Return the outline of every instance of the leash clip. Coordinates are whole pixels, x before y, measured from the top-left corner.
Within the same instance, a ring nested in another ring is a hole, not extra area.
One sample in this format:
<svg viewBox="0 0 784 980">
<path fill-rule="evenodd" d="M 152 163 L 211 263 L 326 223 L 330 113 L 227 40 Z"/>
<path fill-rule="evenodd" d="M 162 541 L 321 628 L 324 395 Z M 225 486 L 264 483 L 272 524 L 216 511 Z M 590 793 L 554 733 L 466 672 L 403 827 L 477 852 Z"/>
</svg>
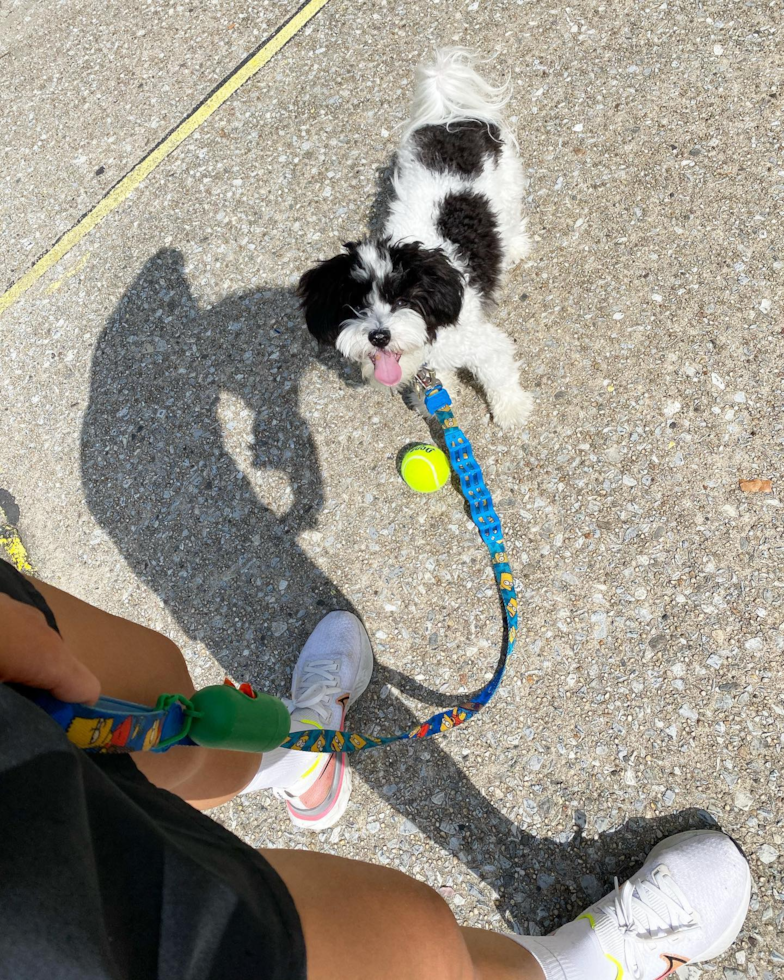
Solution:
<svg viewBox="0 0 784 980">
<path fill-rule="evenodd" d="M 424 364 L 415 375 L 415 380 L 422 389 L 424 394 L 440 385 L 435 373 Z"/>
</svg>

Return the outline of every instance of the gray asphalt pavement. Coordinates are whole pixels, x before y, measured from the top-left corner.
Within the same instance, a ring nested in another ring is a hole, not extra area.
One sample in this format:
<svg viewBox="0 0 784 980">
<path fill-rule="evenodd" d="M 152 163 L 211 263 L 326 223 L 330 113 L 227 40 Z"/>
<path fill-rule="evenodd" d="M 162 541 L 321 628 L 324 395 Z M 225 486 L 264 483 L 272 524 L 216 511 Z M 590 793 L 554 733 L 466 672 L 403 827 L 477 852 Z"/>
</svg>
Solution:
<svg viewBox="0 0 784 980">
<path fill-rule="evenodd" d="M 439 741 L 394 748 L 357 758 L 355 792 L 345 819 L 336 829 L 303 839 L 274 798 L 259 793 L 218 809 L 214 815 L 252 845 L 308 847 L 396 866 L 440 889 L 462 924 L 547 932 L 611 888 L 665 833 L 716 821 L 742 845 L 754 873 L 752 909 L 738 944 L 719 962 L 688 973 L 773 980 L 784 962 L 784 814 L 780 768 L 784 743 L 782 465 L 784 434 L 784 202 L 782 10 L 778 4 L 672 2 L 648 4 L 332 0 L 319 15 L 0 319 L 0 486 L 18 502 L 22 535 L 43 577 L 103 607 L 163 631 L 182 645 L 198 686 L 230 674 L 281 694 L 305 636 L 329 607 L 353 607 L 369 626 L 379 669 L 354 714 L 356 727 L 409 725 L 446 695 L 479 687 L 499 656 L 501 622 L 486 554 L 454 488 L 421 498 L 402 485 L 394 466 L 401 445 L 430 438 L 426 423 L 393 396 L 365 388 L 339 358 L 315 352 L 291 291 L 302 269 L 363 233 L 409 102 L 414 66 L 436 44 L 464 43 L 498 55 L 494 68 L 516 82 L 510 106 L 530 182 L 527 206 L 535 251 L 510 278 L 495 318 L 518 342 L 524 383 L 536 393 L 536 412 L 523 433 L 503 433 L 492 424 L 480 393 L 463 383 L 451 394 L 501 514 L 520 596 L 521 628 L 516 661 L 490 710 Z M 282 2 L 109 5 L 94 1 L 0 0 L 0 264 L 3 288 L 12 282 L 294 8 Z M 743 492 L 739 480 L 772 480 L 771 492 Z"/>
</svg>

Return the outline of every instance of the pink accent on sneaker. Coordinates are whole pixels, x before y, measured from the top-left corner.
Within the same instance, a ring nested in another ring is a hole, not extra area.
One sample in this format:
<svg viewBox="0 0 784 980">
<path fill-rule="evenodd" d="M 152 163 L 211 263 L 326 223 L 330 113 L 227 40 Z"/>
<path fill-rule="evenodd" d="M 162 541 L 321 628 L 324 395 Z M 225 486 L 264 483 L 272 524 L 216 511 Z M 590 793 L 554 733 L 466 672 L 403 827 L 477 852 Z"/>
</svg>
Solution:
<svg viewBox="0 0 784 980">
<path fill-rule="evenodd" d="M 313 784 L 301 796 L 286 801 L 290 818 L 295 825 L 314 830 L 320 830 L 334 825 L 342 816 L 345 811 L 351 791 L 351 775 L 346 755 L 332 753 L 322 771 Z M 336 699 L 342 707 L 339 729 L 343 728 L 350 697 L 348 693 Z"/>
<path fill-rule="evenodd" d="M 311 809 L 318 807 L 324 802 L 329 794 L 332 783 L 336 761 L 336 757 L 333 753 L 330 757 L 321 773 L 313 785 L 304 793 L 298 798 L 304 808 Z"/>
<path fill-rule="evenodd" d="M 287 802 L 288 811 L 293 821 L 298 824 L 305 824 L 313 829 L 319 829 L 331 826 L 343 815 L 347 801 L 346 789 L 350 789 L 349 771 L 344 755 L 339 756 L 333 755 L 324 773 L 305 796 L 297 800 L 303 805 L 302 809 L 291 802 Z M 342 804 L 339 812 L 335 809 Z M 314 792 L 318 787 L 318 797 Z"/>
</svg>

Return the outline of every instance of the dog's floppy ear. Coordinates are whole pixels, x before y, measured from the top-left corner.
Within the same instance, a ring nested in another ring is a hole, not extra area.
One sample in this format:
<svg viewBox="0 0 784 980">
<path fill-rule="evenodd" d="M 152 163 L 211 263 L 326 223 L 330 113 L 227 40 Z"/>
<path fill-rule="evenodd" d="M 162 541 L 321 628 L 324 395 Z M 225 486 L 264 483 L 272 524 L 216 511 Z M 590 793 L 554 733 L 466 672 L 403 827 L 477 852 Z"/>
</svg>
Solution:
<svg viewBox="0 0 784 980">
<path fill-rule="evenodd" d="M 303 274 L 299 281 L 297 292 L 300 299 L 308 330 L 321 343 L 334 345 L 342 323 L 353 314 L 352 307 L 356 307 L 367 292 L 367 283 L 360 282 L 350 274 L 356 266 L 357 243 L 349 242 L 344 245 L 345 251 L 320 263 Z"/>
<path fill-rule="evenodd" d="M 426 323 L 429 333 L 433 333 L 440 327 L 455 323 L 460 315 L 464 289 L 464 280 L 460 271 L 453 266 L 440 248 L 426 249 L 419 243 L 404 243 L 390 246 L 390 253 L 395 269 L 401 271 L 403 280 L 401 284 L 403 294 L 414 308 L 418 309 Z"/>
</svg>

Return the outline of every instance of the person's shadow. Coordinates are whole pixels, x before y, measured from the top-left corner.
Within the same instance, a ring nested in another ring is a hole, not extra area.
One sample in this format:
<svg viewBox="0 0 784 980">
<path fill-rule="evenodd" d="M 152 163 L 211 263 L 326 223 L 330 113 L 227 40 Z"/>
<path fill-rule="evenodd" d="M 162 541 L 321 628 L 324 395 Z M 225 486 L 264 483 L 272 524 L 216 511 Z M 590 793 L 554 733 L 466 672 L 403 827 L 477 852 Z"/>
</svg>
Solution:
<svg viewBox="0 0 784 980">
<path fill-rule="evenodd" d="M 292 666 L 306 637 L 326 611 L 352 605 L 304 552 L 297 537 L 315 526 L 324 499 L 317 451 L 298 403 L 309 396 L 302 379 L 312 365 L 312 348 L 292 292 L 278 287 L 230 296 L 209 308 L 200 307 L 191 293 L 179 251 L 163 250 L 149 260 L 121 300 L 98 341 L 93 358 L 89 406 L 84 420 L 81 448 L 82 477 L 88 506 L 137 576 L 157 594 L 190 638 L 201 641 L 227 672 L 276 695 L 287 693 Z M 426 743 L 408 743 L 361 754 L 352 761 L 362 779 L 407 820 L 402 832 L 419 831 L 459 859 L 498 893 L 498 910 L 519 924 L 535 921 L 540 929 L 552 928 L 612 886 L 612 875 L 628 872 L 663 834 L 711 823 L 704 811 L 689 811 L 656 820 L 634 820 L 592 842 L 582 839 L 583 813 L 561 840 L 539 839 L 519 827 L 477 789 L 434 739 Z M 352 713 L 352 727 L 368 731 L 383 716 L 382 731 L 412 728 L 417 719 L 395 695 L 378 698 L 385 682 L 434 704 L 452 702 L 377 664 L 372 688 Z M 349 370 L 332 355 L 324 362 L 340 374 Z M 546 794 L 537 803 L 541 810 L 554 803 Z"/>
</svg>

